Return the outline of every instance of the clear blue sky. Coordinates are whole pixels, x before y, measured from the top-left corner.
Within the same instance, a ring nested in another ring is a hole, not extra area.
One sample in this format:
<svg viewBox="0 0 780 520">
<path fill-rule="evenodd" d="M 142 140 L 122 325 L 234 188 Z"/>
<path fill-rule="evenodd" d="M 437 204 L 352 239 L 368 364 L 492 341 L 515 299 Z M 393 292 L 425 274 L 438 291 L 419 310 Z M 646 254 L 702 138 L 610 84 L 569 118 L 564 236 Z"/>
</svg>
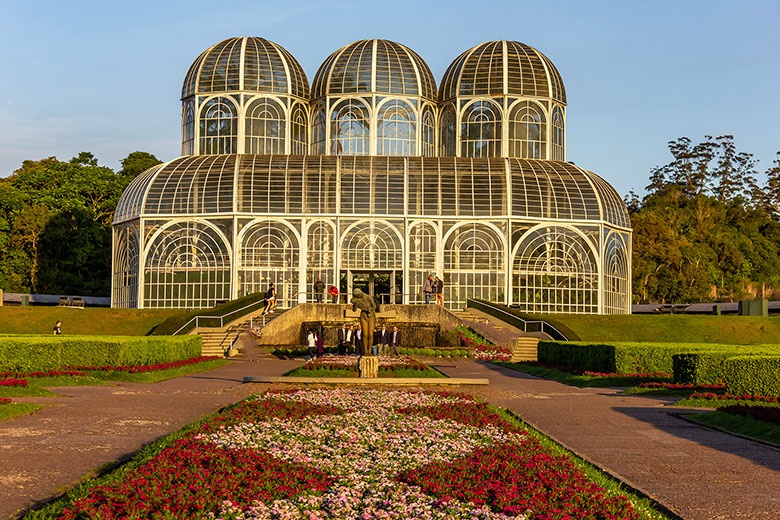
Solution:
<svg viewBox="0 0 780 520">
<path fill-rule="evenodd" d="M 282 45 L 300 61 L 310 81 L 323 60 L 337 48 L 362 38 L 384 38 L 408 45 L 426 60 L 438 81 L 449 63 L 461 52 L 486 40 L 505 39 L 527 43 L 547 55 L 560 70 L 567 90 L 567 159 L 600 174 L 624 195 L 632 189 L 642 194 L 652 168 L 670 161 L 666 143 L 684 135 L 699 143 L 707 135 L 734 134 L 738 150 L 753 153 L 763 174 L 780 150 L 780 0 L 531 1 L 514 0 L 432 1 L 309 0 L 157 1 L 0 0 L 0 100 L 0 176 L 8 176 L 26 160 L 54 156 L 65 161 L 85 150 L 93 153 L 101 164 L 119 170 L 121 160 L 135 150 L 147 151 L 166 161 L 180 155 L 180 89 L 186 71 L 197 56 L 211 45 L 232 36 L 260 36 Z"/>
</svg>

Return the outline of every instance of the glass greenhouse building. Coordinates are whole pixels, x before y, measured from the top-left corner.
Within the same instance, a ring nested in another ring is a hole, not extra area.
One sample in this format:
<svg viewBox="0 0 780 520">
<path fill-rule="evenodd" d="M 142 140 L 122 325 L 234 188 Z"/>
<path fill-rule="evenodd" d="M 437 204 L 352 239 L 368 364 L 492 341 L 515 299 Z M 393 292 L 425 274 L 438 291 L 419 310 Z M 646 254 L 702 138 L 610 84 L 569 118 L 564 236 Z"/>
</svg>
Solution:
<svg viewBox="0 0 780 520">
<path fill-rule="evenodd" d="M 549 59 L 532 47 L 513 41 L 491 41 L 462 52 L 445 71 L 439 89 L 425 61 L 409 48 L 389 40 L 360 40 L 331 53 L 315 74 L 311 88 L 300 64 L 282 46 L 258 37 L 236 37 L 220 42 L 203 52 L 187 71 L 182 90 L 182 156 L 141 173 L 126 189 L 117 208 L 114 220 L 112 306 L 202 308 L 265 289 L 274 282 L 281 305 L 313 301 L 312 284 L 318 278 L 348 294 L 360 286 L 383 303 L 422 303 L 422 284 L 430 273 L 443 279 L 445 305 L 462 308 L 469 297 L 513 305 L 528 313 L 630 313 L 631 231 L 627 208 L 616 191 L 600 176 L 565 161 L 566 92 L 560 75 Z"/>
</svg>

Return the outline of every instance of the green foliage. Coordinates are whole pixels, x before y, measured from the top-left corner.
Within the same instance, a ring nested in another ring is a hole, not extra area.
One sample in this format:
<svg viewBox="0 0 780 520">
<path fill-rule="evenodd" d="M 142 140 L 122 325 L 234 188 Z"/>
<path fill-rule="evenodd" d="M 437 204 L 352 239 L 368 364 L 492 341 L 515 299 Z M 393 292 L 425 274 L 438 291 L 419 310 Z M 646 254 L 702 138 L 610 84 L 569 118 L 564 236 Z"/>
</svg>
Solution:
<svg viewBox="0 0 780 520">
<path fill-rule="evenodd" d="M 756 345 L 749 348 L 726 344 L 682 343 L 639 343 L 621 342 L 599 343 L 540 341 L 538 348 L 538 358 L 540 362 L 586 371 L 624 374 L 635 373 L 673 373 L 673 356 L 678 354 L 703 353 L 712 352 L 730 356 L 743 355 L 747 352 L 755 354 L 780 355 L 780 345 Z M 707 372 L 707 377 L 713 377 Z"/>
<path fill-rule="evenodd" d="M 0 372 L 27 372 L 53 370 L 75 366 L 88 366 L 149 365 L 197 357 L 201 355 L 202 345 L 200 336 L 194 335 L 171 337 L 69 336 L 55 336 L 0 336 Z"/>
<path fill-rule="evenodd" d="M 780 426 L 747 417 L 737 416 L 730 414 L 716 411 L 699 414 L 692 414 L 686 415 L 687 419 L 710 427 L 734 433 L 780 446 Z"/>
<path fill-rule="evenodd" d="M 672 355 L 674 382 L 676 383 L 701 385 L 702 384 L 710 384 L 723 383 L 724 377 L 724 362 L 731 357 L 738 355 L 738 351 L 733 348 L 726 351 L 715 351 L 677 354 Z"/>
<path fill-rule="evenodd" d="M 140 151 L 136 151 L 129 154 L 126 158 L 121 161 L 122 168 L 119 173 L 121 175 L 127 178 L 132 179 L 136 177 L 141 173 L 154 166 L 162 162 L 152 154 Z"/>
<path fill-rule="evenodd" d="M 122 162 L 127 171 L 117 175 L 109 168 L 98 165 L 98 161 L 90 152 L 83 152 L 66 163 L 53 157 L 36 161 L 28 160 L 9 177 L 0 179 L 0 289 L 13 292 L 107 296 L 110 292 L 111 226 L 115 209 L 123 190 L 132 179 L 136 168 L 152 163 L 156 158 L 143 152 L 135 152 Z"/>
<path fill-rule="evenodd" d="M 748 356 L 732 357 L 724 362 L 724 375 L 729 393 L 736 395 L 742 395 L 746 394 L 768 396 L 780 396 L 780 356 Z"/>
<path fill-rule="evenodd" d="M 767 172 L 767 186 L 759 186 L 756 180 L 756 165 L 750 154 L 737 151 L 731 135 L 715 137 L 705 136 L 705 141 L 695 145 L 686 136 L 668 144 L 673 161 L 652 171 L 647 197 L 639 201 L 636 196 L 629 204 L 634 235 L 633 252 L 633 278 L 634 300 L 682 303 L 708 301 L 732 301 L 749 297 L 776 297 L 780 292 L 780 224 L 777 219 L 780 197 L 780 158 Z"/>
</svg>

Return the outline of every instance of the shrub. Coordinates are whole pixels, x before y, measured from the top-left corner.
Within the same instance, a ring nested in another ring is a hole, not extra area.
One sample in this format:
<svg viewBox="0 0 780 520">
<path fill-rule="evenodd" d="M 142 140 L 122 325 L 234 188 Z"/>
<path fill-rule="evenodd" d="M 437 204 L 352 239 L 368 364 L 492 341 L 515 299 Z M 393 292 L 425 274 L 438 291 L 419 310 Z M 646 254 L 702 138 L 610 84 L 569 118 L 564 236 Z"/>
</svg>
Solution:
<svg viewBox="0 0 780 520">
<path fill-rule="evenodd" d="M 780 356 L 763 357 L 759 356 L 740 356 L 727 359 L 724 364 L 724 374 L 728 391 L 733 394 L 746 394 L 772 396 L 780 396 Z"/>
<path fill-rule="evenodd" d="M 715 384 L 722 383 L 724 378 L 723 370 L 725 361 L 729 358 L 734 356 L 733 352 L 706 352 L 675 354 L 672 356 L 673 366 L 674 382 L 684 384 L 702 385 L 703 384 Z"/>
<path fill-rule="evenodd" d="M 28 372 L 54 370 L 72 366 L 139 365 L 149 365 L 197 357 L 201 355 L 202 344 L 201 337 L 196 335 L 174 337 L 96 336 L 14 336 L 0 337 L 0 372 Z"/>
</svg>

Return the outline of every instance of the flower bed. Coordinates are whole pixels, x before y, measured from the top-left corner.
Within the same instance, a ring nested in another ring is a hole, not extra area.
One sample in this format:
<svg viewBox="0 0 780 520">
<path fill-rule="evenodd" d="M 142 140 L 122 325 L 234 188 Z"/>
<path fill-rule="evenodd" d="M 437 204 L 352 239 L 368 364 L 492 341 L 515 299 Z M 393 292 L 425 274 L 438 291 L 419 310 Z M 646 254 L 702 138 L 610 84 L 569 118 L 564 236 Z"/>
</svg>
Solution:
<svg viewBox="0 0 780 520">
<path fill-rule="evenodd" d="M 682 383 L 656 382 L 644 382 L 639 384 L 639 387 L 644 388 L 658 389 L 679 390 L 702 390 L 725 391 L 726 386 L 722 384 L 704 384 Z"/>
<path fill-rule="evenodd" d="M 223 412 L 139 467 L 124 474 L 118 483 L 94 488 L 65 511 L 62 518 L 173 517 L 235 519 L 298 518 L 316 519 L 331 518 L 563 519 L 568 518 L 636 519 L 640 517 L 625 497 L 611 494 L 593 483 L 565 457 L 550 454 L 534 437 L 468 396 L 461 394 L 349 388 L 309 388 L 283 391 L 269 391 Z"/>
<path fill-rule="evenodd" d="M 727 413 L 740 416 L 747 417 L 775 424 L 776 425 L 780 425 L 780 408 L 750 405 L 744 404 L 737 404 L 717 408 L 716 411 Z"/>
<path fill-rule="evenodd" d="M 727 393 L 701 392 L 695 392 L 690 395 L 690 399 L 718 400 L 751 401 L 773 403 L 780 403 L 780 397 L 776 396 L 762 396 L 749 394 L 741 395 L 735 395 Z"/>
<path fill-rule="evenodd" d="M 10 378 L 4 378 L 0 380 L 0 387 L 24 387 L 28 386 L 28 381 L 24 379 Z"/>
<path fill-rule="evenodd" d="M 325 356 L 307 361 L 303 366 L 293 371 L 288 375 L 306 375 L 306 372 L 316 372 L 320 373 L 337 372 L 341 375 L 357 377 L 358 371 L 358 357 L 352 356 Z M 407 355 L 401 356 L 379 356 L 379 374 L 391 377 L 397 373 L 409 374 L 408 372 L 416 373 L 420 377 L 430 377 L 434 375 L 441 376 L 426 365 Z"/>
<path fill-rule="evenodd" d="M 84 371 L 111 371 L 133 373 L 140 373 L 179 368 L 185 366 L 221 359 L 219 356 L 199 356 L 201 357 L 192 358 L 169 362 L 150 365 L 142 365 L 136 366 L 132 365 L 116 366 L 81 366 L 69 367 L 70 370 Z"/>
</svg>

